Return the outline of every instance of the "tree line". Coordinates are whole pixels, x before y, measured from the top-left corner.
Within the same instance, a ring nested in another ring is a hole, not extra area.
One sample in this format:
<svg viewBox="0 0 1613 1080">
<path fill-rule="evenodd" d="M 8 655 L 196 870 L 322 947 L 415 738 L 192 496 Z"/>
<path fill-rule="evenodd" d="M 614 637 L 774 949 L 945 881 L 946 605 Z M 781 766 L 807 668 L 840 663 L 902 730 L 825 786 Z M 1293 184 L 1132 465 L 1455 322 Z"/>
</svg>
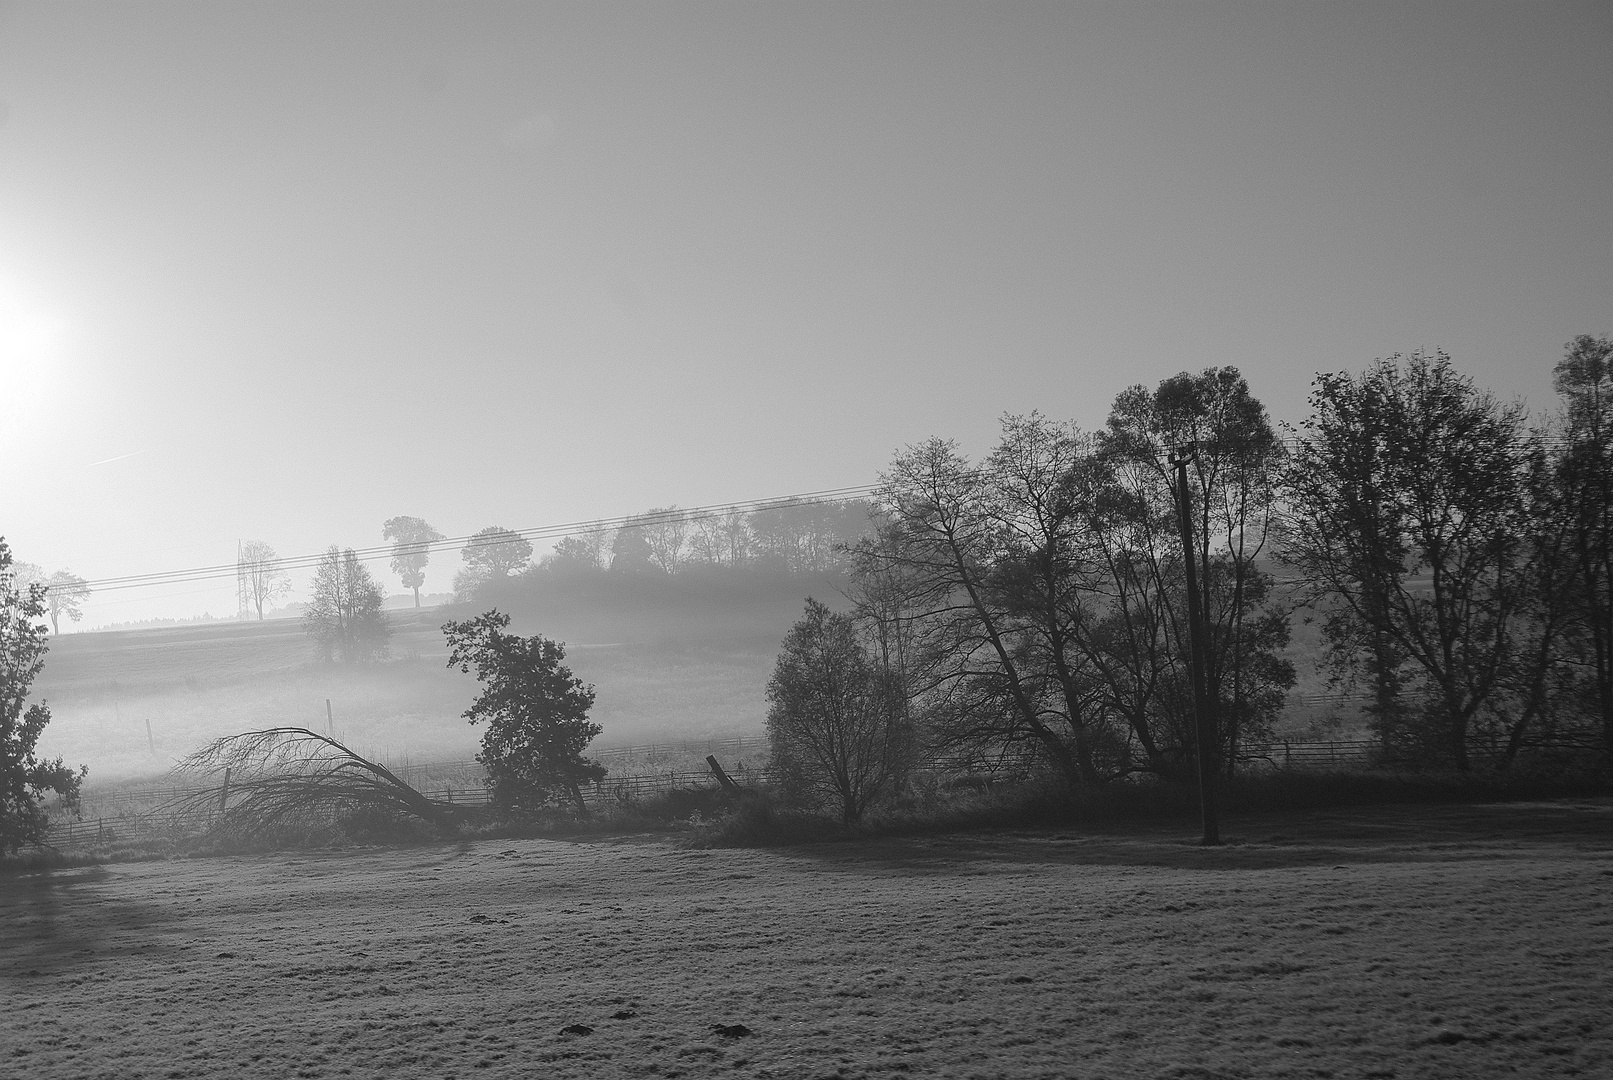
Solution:
<svg viewBox="0 0 1613 1080">
<path fill-rule="evenodd" d="M 1512 767 L 1525 754 L 1590 752 L 1613 762 L 1613 348 L 1606 336 L 1574 339 L 1554 374 L 1559 408 L 1536 422 L 1459 373 L 1443 352 L 1390 357 L 1359 373 L 1318 376 L 1305 423 L 1280 433 L 1235 367 L 1213 368 L 1122 391 L 1100 431 L 1036 415 L 1004 417 L 999 443 L 979 461 L 940 437 L 907 449 L 882 476 L 871 534 L 849 547 L 852 609 L 839 617 L 813 604 L 788 640 L 769 690 L 776 764 L 801 777 L 838 778 L 837 808 L 863 805 L 851 779 L 890 786 L 913 750 L 1031 757 L 1078 787 L 1139 775 L 1186 781 L 1194 772 L 1198 745 L 1189 670 L 1190 601 L 1172 455 L 1191 455 L 1185 470 L 1198 603 L 1208 633 L 1203 675 L 1218 721 L 1212 768 L 1226 774 L 1270 737 L 1297 672 L 1284 653 L 1296 609 L 1321 621 L 1332 677 L 1370 692 L 1369 719 L 1386 761 L 1463 770 Z M 841 672 L 832 683 L 800 675 L 832 667 Z"/>
</svg>

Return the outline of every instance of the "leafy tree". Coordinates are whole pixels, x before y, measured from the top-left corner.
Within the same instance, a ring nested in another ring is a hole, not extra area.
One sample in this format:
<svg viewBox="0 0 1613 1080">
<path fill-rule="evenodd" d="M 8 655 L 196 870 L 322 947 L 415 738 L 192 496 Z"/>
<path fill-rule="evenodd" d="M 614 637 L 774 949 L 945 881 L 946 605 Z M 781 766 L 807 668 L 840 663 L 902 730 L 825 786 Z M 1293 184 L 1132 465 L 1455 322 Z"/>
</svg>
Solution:
<svg viewBox="0 0 1613 1080">
<path fill-rule="evenodd" d="M 549 568 L 564 571 L 596 571 L 602 569 L 607 543 L 608 533 L 603 530 L 565 536 L 555 544 L 551 554 L 543 561 Z"/>
<path fill-rule="evenodd" d="M 527 566 L 533 552 L 532 544 L 516 532 L 497 526 L 489 526 L 472 536 L 462 553 L 464 568 L 455 578 L 455 593 L 462 598 L 469 598 L 480 588 L 492 582 L 501 581 Z"/>
<path fill-rule="evenodd" d="M 81 604 L 91 591 L 86 581 L 67 569 L 52 574 L 45 582 L 46 590 L 45 601 L 52 627 L 52 633 L 59 633 L 59 618 L 64 615 L 74 622 L 80 621 L 83 615 Z"/>
<path fill-rule="evenodd" d="M 1447 355 L 1418 353 L 1380 361 L 1362 375 L 1319 375 L 1305 427 L 1285 483 L 1290 511 L 1282 557 L 1334 603 L 1324 627 L 1337 656 L 1370 671 L 1377 686 L 1374 720 L 1387 746 L 1420 760 L 1443 758 L 1465 771 L 1470 765 L 1470 745 L 1484 721 L 1498 718 L 1517 634 L 1532 602 L 1531 529 L 1522 407 L 1502 405 L 1454 370 Z M 1416 703 L 1402 701 L 1403 685 L 1418 691 Z"/>
<path fill-rule="evenodd" d="M 635 519 L 631 519 L 621 528 L 617 529 L 612 539 L 609 569 L 615 572 L 634 572 L 654 569 L 653 549 Z"/>
<path fill-rule="evenodd" d="M 349 662 L 376 658 L 386 654 L 390 629 L 382 609 L 384 594 L 366 567 L 360 563 L 352 549 L 341 550 L 333 544 L 316 568 L 311 599 L 303 617 L 304 629 L 314 638 L 323 658 Z"/>
<path fill-rule="evenodd" d="M 483 689 L 464 716 L 473 724 L 487 721 L 478 761 L 488 770 L 487 782 L 494 805 L 504 810 L 529 811 L 568 797 L 579 813 L 587 814 L 579 785 L 599 781 L 607 774 L 605 767 L 580 755 L 602 728 L 586 718 L 596 695 L 563 664 L 564 645 L 537 635 L 526 637 L 508 633 L 509 617 L 493 609 L 471 620 L 447 622 L 443 628 L 449 649 L 448 666 L 470 673 L 473 669 Z"/>
<path fill-rule="evenodd" d="M 1137 385 L 1118 395 L 1100 441 L 1101 482 L 1087 489 L 1089 519 L 1110 579 L 1103 587 L 1109 624 L 1102 632 L 1105 670 L 1119 676 L 1107 686 L 1113 702 L 1127 712 L 1137 736 L 1163 763 L 1166 739 L 1186 751 L 1197 742 L 1187 702 L 1190 695 L 1181 658 L 1187 656 L 1188 613 L 1176 513 L 1176 480 L 1168 460 L 1171 450 L 1189 445 L 1196 449 L 1187 471 L 1201 608 L 1210 633 L 1205 683 L 1217 707 L 1218 754 L 1229 767 L 1243 742 L 1267 736 L 1296 677 L 1291 664 L 1277 656 L 1289 638 L 1288 611 L 1276 602 L 1275 580 L 1259 563 L 1274 528 L 1283 453 L 1269 417 L 1236 368 L 1224 367 L 1167 377 L 1153 390 Z M 1145 706 L 1135 696 L 1143 686 L 1152 700 Z"/>
<path fill-rule="evenodd" d="M 47 792 L 56 792 L 70 808 L 76 807 L 81 783 L 88 770 L 81 767 L 76 773 L 59 759 L 41 761 L 36 754 L 36 743 L 51 718 L 47 703 L 27 704 L 32 681 L 42 669 L 48 643 L 41 619 L 46 611 L 44 586 L 18 583 L 9 546 L 0 537 L 0 853 L 15 853 L 21 846 L 41 843 L 48 820 L 41 804 Z"/>
<path fill-rule="evenodd" d="M 400 578 L 404 586 L 413 590 L 415 608 L 420 608 L 420 588 L 426 579 L 424 569 L 429 560 L 429 544 L 446 538 L 421 518 L 404 516 L 388 519 L 383 525 L 383 539 L 393 541 L 391 568 Z"/>
<path fill-rule="evenodd" d="M 278 557 L 271 545 L 259 540 L 251 540 L 242 545 L 238 559 L 238 570 L 245 578 L 248 596 L 255 607 L 259 620 L 264 619 L 264 605 L 286 594 L 290 588 L 289 576 L 278 567 Z"/>
<path fill-rule="evenodd" d="M 767 721 L 772 767 L 784 787 L 798 797 L 833 805 L 847 828 L 859 821 L 873 805 L 897 791 L 911 763 L 913 741 L 900 690 L 871 658 L 851 616 L 832 612 L 816 600 L 807 599 L 805 615 L 787 635 L 766 692 L 770 705 Z"/>
</svg>

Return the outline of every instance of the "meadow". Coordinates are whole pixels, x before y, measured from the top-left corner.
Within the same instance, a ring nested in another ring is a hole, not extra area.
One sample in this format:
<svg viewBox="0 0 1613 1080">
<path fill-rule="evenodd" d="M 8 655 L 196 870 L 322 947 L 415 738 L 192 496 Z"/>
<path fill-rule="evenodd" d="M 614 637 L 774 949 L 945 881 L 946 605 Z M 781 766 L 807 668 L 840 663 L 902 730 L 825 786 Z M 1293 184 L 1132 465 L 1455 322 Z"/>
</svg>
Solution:
<svg viewBox="0 0 1613 1080">
<path fill-rule="evenodd" d="M 40 752 L 90 766 L 92 785 L 158 776 L 211 739 L 261 727 L 292 725 L 329 730 L 361 753 L 390 762 L 467 760 L 475 754 L 481 733 L 461 718 L 477 690 L 475 678 L 447 667 L 441 623 L 473 614 L 481 607 L 465 606 L 389 612 L 393 632 L 389 658 L 365 665 L 321 662 L 298 619 L 66 634 L 54 638 L 34 695 L 48 700 L 54 717 L 40 742 Z M 700 596 L 572 597 L 512 597 L 499 603 L 513 614 L 512 631 L 544 634 L 567 643 L 567 665 L 598 693 L 591 717 L 604 727 L 597 748 L 761 732 L 766 709 L 764 689 L 780 641 L 798 614 L 805 591 L 824 582 L 785 580 L 711 600 Z"/>
<path fill-rule="evenodd" d="M 1612 800 L 1230 814 L 1225 849 L 1194 847 L 1190 822 L 1165 821 L 879 839 L 757 850 L 702 849 L 660 838 L 494 839 L 406 847 L 126 863 L 15 874 L 0 879 L 0 975 L 10 1007 L 0 1013 L 1 1070 L 35 1079 L 212 1077 L 850 1077 L 1447 1078 L 1608 1076 L 1613 1069 Z"/>
</svg>

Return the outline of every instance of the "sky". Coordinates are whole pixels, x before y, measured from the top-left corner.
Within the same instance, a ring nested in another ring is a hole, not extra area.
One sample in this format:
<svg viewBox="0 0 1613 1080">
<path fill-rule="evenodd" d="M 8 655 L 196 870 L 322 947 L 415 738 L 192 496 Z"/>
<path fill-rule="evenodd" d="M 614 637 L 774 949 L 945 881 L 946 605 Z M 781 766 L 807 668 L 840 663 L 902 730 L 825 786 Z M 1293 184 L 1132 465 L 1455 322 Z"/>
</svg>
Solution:
<svg viewBox="0 0 1613 1080">
<path fill-rule="evenodd" d="M 412 514 L 453 536 L 871 483 L 903 447 L 939 434 L 983 454 L 1005 413 L 1041 412 L 1097 428 L 1118 391 L 1187 370 L 1234 364 L 1278 420 L 1302 421 L 1312 376 L 1420 348 L 1443 348 L 1474 381 L 1543 413 L 1566 340 L 1613 327 L 1613 5 L 1587 3 L 648 3 L 52 3 L 0 3 L 0 530 L 18 558 L 92 579 L 233 562 L 238 540 L 263 539 L 284 556 L 379 543 L 386 518 Z M 236 611 L 233 580 L 96 593 L 78 626 Z M 425 591 L 448 589 L 458 558 L 443 552 L 428 567 Z"/>
</svg>

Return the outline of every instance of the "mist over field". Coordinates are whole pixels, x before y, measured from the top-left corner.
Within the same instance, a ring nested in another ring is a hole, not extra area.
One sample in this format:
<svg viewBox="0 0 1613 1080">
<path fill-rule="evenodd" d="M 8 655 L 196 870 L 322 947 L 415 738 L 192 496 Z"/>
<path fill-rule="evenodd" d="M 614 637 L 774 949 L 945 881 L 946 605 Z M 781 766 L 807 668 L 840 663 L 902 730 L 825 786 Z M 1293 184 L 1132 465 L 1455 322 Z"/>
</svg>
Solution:
<svg viewBox="0 0 1613 1080">
<path fill-rule="evenodd" d="M 0 1076 L 28 1080 L 184 1078 L 950 1080 L 1492 1080 L 1613 1078 L 1613 420 L 1613 5 L 1604 0 L 1194 0 L 514 0 L 0 0 Z"/>
<path fill-rule="evenodd" d="M 328 698 L 336 736 L 361 752 L 393 760 L 469 760 L 482 734 L 461 717 L 476 692 L 475 678 L 447 667 L 441 624 L 493 605 L 511 614 L 515 633 L 539 633 L 566 643 L 568 666 L 599 694 L 591 716 L 604 727 L 595 747 L 760 733 L 766 710 L 764 690 L 779 644 L 810 593 L 835 603 L 846 580 L 838 575 L 753 573 L 666 577 L 515 580 L 471 603 L 389 611 L 390 656 L 361 665 L 321 661 L 299 618 L 70 634 L 56 637 L 35 693 L 50 702 L 53 718 L 40 750 L 89 765 L 93 784 L 159 774 L 212 739 L 255 728 L 292 725 L 326 731 Z"/>
</svg>

